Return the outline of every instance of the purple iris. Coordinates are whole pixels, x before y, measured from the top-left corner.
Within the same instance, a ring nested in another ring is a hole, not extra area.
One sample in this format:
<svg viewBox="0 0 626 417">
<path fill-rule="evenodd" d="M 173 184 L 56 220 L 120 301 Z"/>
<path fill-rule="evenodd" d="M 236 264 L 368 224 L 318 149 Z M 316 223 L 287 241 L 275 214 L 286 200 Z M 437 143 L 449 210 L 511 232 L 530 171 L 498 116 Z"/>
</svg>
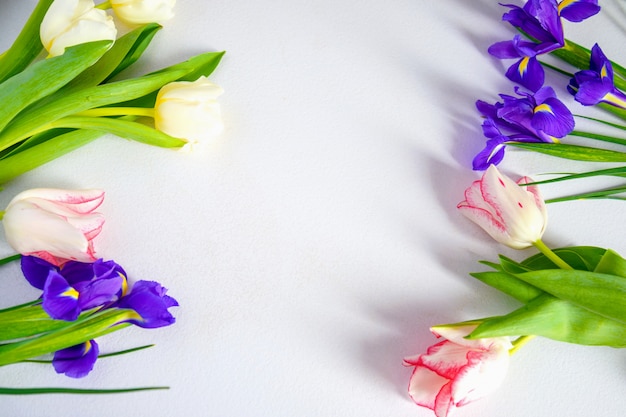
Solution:
<svg viewBox="0 0 626 417">
<path fill-rule="evenodd" d="M 614 86 L 612 65 L 599 46 L 596 44 L 592 47 L 589 69 L 577 72 L 571 80 L 568 89 L 574 96 L 577 101 L 586 106 L 594 105 L 603 102 L 610 104 L 617 107 L 626 108 L 626 95 Z"/>
<path fill-rule="evenodd" d="M 94 339 L 86 342 L 55 352 L 52 363 L 57 373 L 64 374 L 69 377 L 76 378 L 81 378 L 87 375 L 93 368 L 99 353 L 99 348 Z"/>
<path fill-rule="evenodd" d="M 42 304 L 43 309 L 54 319 L 69 321 L 76 320 L 82 311 L 112 303 L 122 296 L 126 287 L 126 275 L 122 267 L 112 261 L 104 261 L 100 259 L 93 263 L 85 263 L 70 261 L 59 267 L 37 258 L 25 255 L 22 259 L 22 270 L 27 280 L 36 288 L 43 289 Z"/>
<path fill-rule="evenodd" d="M 518 59 L 506 72 L 506 77 L 532 91 L 537 91 L 543 84 L 545 78 L 544 69 L 538 61 L 537 56 L 551 52 L 564 46 L 565 41 L 561 18 L 574 22 L 579 22 L 599 12 L 598 0 L 564 0 L 559 3 L 555 0 L 530 0 L 522 7 L 509 4 L 503 5 L 511 9 L 503 15 L 503 19 L 530 37 L 533 41 L 524 41 L 518 34 L 513 40 L 494 43 L 487 51 L 492 55 L 501 59 Z"/>
<path fill-rule="evenodd" d="M 503 15 L 503 20 L 520 29 L 534 39 L 534 41 L 524 41 L 518 34 L 512 41 L 504 41 L 493 44 L 487 51 L 492 55 L 501 59 L 509 59 L 520 58 L 507 70 L 506 77 L 532 91 L 537 91 L 543 84 L 545 77 L 543 68 L 537 60 L 537 56 L 561 48 L 565 43 L 562 25 L 559 17 L 557 4 L 555 0 L 529 0 L 523 8 L 513 5 L 507 5 L 511 10 Z"/>
<path fill-rule="evenodd" d="M 504 147 L 507 142 L 541 142 L 552 143 L 570 133 L 574 127 L 574 118 L 568 108 L 559 100 L 551 87 L 542 87 L 535 94 L 523 92 L 518 88 L 514 89 L 519 97 L 501 94 L 500 96 L 504 101 L 491 104 L 479 100 L 476 104 L 478 110 L 486 119 L 482 126 L 484 136 L 488 138 L 485 148 L 477 154 L 473 161 L 473 170 L 486 170 L 490 164 L 498 164 L 504 158 Z"/>
<path fill-rule="evenodd" d="M 123 297 L 116 303 L 115 307 L 134 310 L 140 317 L 139 319 L 133 319 L 128 321 L 138 326 L 145 328 L 156 328 L 166 326 L 174 323 L 175 319 L 167 309 L 179 305 L 175 299 L 166 295 L 167 289 L 163 287 L 158 283 L 153 281 L 138 281 L 133 286 L 129 294 Z"/>
</svg>

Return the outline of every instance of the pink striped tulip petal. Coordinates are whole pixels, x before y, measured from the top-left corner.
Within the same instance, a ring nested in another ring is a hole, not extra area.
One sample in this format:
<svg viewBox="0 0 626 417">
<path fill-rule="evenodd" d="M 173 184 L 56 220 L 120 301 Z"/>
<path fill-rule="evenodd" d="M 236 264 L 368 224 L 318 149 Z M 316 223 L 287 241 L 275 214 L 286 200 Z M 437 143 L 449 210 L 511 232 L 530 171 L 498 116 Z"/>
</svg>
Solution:
<svg viewBox="0 0 626 417">
<path fill-rule="evenodd" d="M 491 164 L 480 180 L 474 182 L 465 192 L 465 200 L 456 207 L 467 217 L 481 227 L 497 241 L 515 249 L 522 249 L 530 246 L 542 238 L 547 222 L 547 213 L 545 205 L 537 186 L 519 186 L 531 182 L 531 178 L 525 177 L 521 178 L 517 183 L 499 172 L 495 166 Z"/>
<path fill-rule="evenodd" d="M 104 199 L 104 192 L 100 190 L 83 190 L 79 191 L 50 189 L 32 189 L 19 194 L 9 203 L 3 218 L 3 224 L 7 241 L 15 250 L 24 255 L 32 255 L 43 259 L 57 266 L 69 260 L 84 262 L 92 262 L 96 260 L 92 241 L 100 232 L 105 219 L 101 214 L 94 212 Z"/>
<path fill-rule="evenodd" d="M 419 405 L 433 410 L 437 417 L 446 417 L 455 409 L 485 396 L 497 389 L 502 383 L 507 373 L 509 358 L 509 350 L 512 346 L 508 338 L 501 338 L 469 340 L 453 336 L 453 340 L 446 339 L 430 347 L 425 354 L 419 355 L 405 359 L 405 365 L 414 367 L 409 386 L 409 393 L 412 399 Z M 465 331 L 463 336 L 467 335 L 475 326 L 457 328 Z M 442 328 L 432 329 L 435 334 L 441 333 Z M 447 328 L 454 333 L 457 329 Z M 449 333 L 446 329 L 442 333 Z"/>
</svg>

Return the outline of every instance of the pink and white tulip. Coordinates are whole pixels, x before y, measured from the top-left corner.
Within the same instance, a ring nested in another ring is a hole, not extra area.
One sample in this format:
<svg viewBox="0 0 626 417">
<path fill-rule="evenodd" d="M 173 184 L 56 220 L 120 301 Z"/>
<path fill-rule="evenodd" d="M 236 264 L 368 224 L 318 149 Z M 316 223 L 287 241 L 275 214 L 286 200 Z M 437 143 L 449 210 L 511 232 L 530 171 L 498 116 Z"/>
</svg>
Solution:
<svg viewBox="0 0 626 417">
<path fill-rule="evenodd" d="M 545 230 L 547 222 L 547 212 L 544 201 L 537 186 L 519 186 L 533 181 L 529 177 L 523 177 L 517 183 L 500 173 L 494 165 L 490 165 L 480 180 L 474 182 L 465 192 L 465 201 L 458 204 L 457 208 L 467 217 L 476 223 L 497 241 L 514 249 L 521 249 L 529 247 L 540 240 Z"/>
<path fill-rule="evenodd" d="M 439 327 L 430 329 L 435 335 L 446 339 L 430 347 L 425 354 L 404 359 L 405 366 L 413 366 L 414 370 L 409 383 L 409 394 L 418 405 L 432 409 L 437 417 L 446 417 L 457 408 L 488 395 L 497 389 L 505 379 L 509 362 L 509 351 L 513 346 L 506 337 L 470 340 L 463 338 L 477 326 L 465 326 L 463 327 Z"/>
<path fill-rule="evenodd" d="M 58 266 L 69 260 L 84 262 L 92 262 L 96 260 L 92 241 L 100 232 L 105 218 L 99 213 L 94 212 L 101 204 L 104 198 L 104 191 L 98 190 L 30 189 L 19 194 L 8 204 L 2 221 L 7 242 L 18 252 L 24 255 L 36 256 Z"/>
</svg>

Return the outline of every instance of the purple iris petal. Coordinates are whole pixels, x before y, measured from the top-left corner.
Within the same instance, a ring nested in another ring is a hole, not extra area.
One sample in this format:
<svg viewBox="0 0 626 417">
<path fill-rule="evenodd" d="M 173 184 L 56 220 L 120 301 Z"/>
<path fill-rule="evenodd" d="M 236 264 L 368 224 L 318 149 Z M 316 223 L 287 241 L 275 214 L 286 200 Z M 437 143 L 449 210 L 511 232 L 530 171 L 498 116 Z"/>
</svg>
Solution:
<svg viewBox="0 0 626 417">
<path fill-rule="evenodd" d="M 563 137 L 570 133 L 574 128 L 575 123 L 573 116 L 567 107 L 559 100 L 551 97 L 544 101 L 534 109 L 534 114 L 532 120 L 532 126 L 539 131 L 542 131 L 551 136 L 558 137 Z"/>
<path fill-rule="evenodd" d="M 167 326 L 175 322 L 175 319 L 168 310 L 169 307 L 178 306 L 178 302 L 173 298 L 166 295 L 167 290 L 158 283 L 151 281 L 138 281 L 133 287 L 129 294 L 121 298 L 115 307 L 126 309 L 132 309 L 142 318 L 128 321 L 144 328 L 154 328 Z"/>
<path fill-rule="evenodd" d="M 589 70 L 585 70 L 575 73 L 568 86 L 568 91 L 573 94 L 576 100 L 584 105 L 594 105 L 603 102 L 619 107 L 626 108 L 626 95 L 616 88 L 613 81 L 613 69 L 610 61 L 604 54 L 599 46 L 595 44 L 591 51 Z"/>
<path fill-rule="evenodd" d="M 473 169 L 476 170 L 485 170 L 492 164 L 496 165 L 504 159 L 505 147 L 504 142 L 508 141 L 508 137 L 504 136 L 497 127 L 493 119 L 489 118 L 482 125 L 483 132 L 485 137 L 489 138 L 485 144 L 485 148 L 478 153 L 472 161 Z"/>
<path fill-rule="evenodd" d="M 38 289 L 43 290 L 50 271 L 55 271 L 57 270 L 55 266 L 44 260 L 33 256 L 21 256 L 21 269 L 27 281 L 34 287 Z"/>
<path fill-rule="evenodd" d="M 540 89 L 544 83 L 545 77 L 544 69 L 537 59 L 536 57 L 524 57 L 511 66 L 506 72 L 506 77 L 510 80 L 532 91 L 536 91 Z"/>
<path fill-rule="evenodd" d="M 87 375 L 93 368 L 99 353 L 99 348 L 94 339 L 72 347 L 57 351 L 54 355 L 52 363 L 57 373 L 64 374 L 69 377 L 76 378 L 81 378 Z"/>
<path fill-rule="evenodd" d="M 51 272 L 46 282 L 44 289 L 42 307 L 51 318 L 59 320 L 72 321 L 77 319 L 81 311 L 79 303 L 79 293 L 72 287 L 69 284 L 61 274 L 57 272 Z"/>
<path fill-rule="evenodd" d="M 572 22 L 579 22 L 598 13 L 601 9 L 597 0 L 575 0 L 571 1 L 565 0 L 558 5 L 560 17 Z"/>
<path fill-rule="evenodd" d="M 503 15 L 503 20 L 508 22 L 515 27 L 520 29 L 529 35 L 540 43 L 546 43 L 552 45 L 555 49 L 564 45 L 564 35 L 562 25 L 558 13 L 557 5 L 555 0 L 530 0 L 521 8 L 515 5 L 507 5 L 511 10 Z"/>
<path fill-rule="evenodd" d="M 92 281 L 76 283 L 74 288 L 79 292 L 79 305 L 82 311 L 110 303 L 116 301 L 121 290 L 124 278 L 120 276 L 116 276 L 116 277 L 96 279 Z"/>
</svg>

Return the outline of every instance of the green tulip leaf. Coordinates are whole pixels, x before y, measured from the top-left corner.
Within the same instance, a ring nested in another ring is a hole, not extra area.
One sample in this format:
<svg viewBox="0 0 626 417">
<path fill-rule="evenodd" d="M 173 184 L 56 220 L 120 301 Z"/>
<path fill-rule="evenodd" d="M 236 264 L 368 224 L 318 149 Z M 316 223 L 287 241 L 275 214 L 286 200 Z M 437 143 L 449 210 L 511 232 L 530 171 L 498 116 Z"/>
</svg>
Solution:
<svg viewBox="0 0 626 417">
<path fill-rule="evenodd" d="M 53 0 L 39 0 L 31 15 L 11 47 L 5 53 L 0 56 L 0 84 L 14 75 L 22 71 L 39 55 L 43 48 L 40 39 L 39 33 L 41 23 L 47 11 Z"/>
<path fill-rule="evenodd" d="M 114 45 L 104 54 L 100 60 L 84 71 L 69 83 L 52 96 L 49 101 L 55 101 L 64 95 L 66 95 L 88 87 L 92 87 L 109 80 L 135 62 L 141 55 L 147 47 L 156 33 L 161 29 L 160 25 L 155 23 L 142 26 L 124 35 L 115 41 Z"/>
<path fill-rule="evenodd" d="M 622 257 L 616 252 L 608 248 L 596 266 L 594 272 L 606 274 L 610 274 L 615 275 L 626 278 L 626 260 Z"/>
<path fill-rule="evenodd" d="M 165 84 L 175 80 L 186 73 L 182 68 L 178 70 L 167 71 L 149 76 L 140 77 L 136 79 L 114 82 L 87 88 L 65 95 L 53 102 L 22 112 L 0 135 L 0 150 L 15 144 L 40 131 L 54 127 L 54 122 L 62 117 L 86 110 L 112 104 L 134 98 L 141 97 L 160 88 Z"/>
<path fill-rule="evenodd" d="M 187 73 L 176 81 L 195 81 L 201 76 L 209 76 L 215 70 L 222 58 L 225 52 L 212 52 L 198 55 L 188 60 L 149 74 L 147 75 L 159 74 L 165 71 L 169 71 L 182 69 Z M 119 104 L 120 106 L 131 107 L 142 107 L 149 108 L 154 107 L 158 91 L 156 91 L 138 99 Z"/>
<path fill-rule="evenodd" d="M 63 55 L 57 56 L 32 64 L 22 71 L 0 84 L 0 127 L 0 131 L 4 129 L 15 116 L 28 106 L 58 90 L 87 68 L 94 64 L 106 51 L 111 45 L 111 41 L 98 41 L 78 45 L 67 48 Z"/>
<path fill-rule="evenodd" d="M 33 137 L 17 148 L 7 157 L 0 159 L 0 184 L 4 184 L 17 177 L 29 171 L 55 159 L 91 142 L 103 135 L 104 133 L 100 131 L 88 130 L 71 130 L 61 134 L 62 129 L 53 129 Z"/>
<path fill-rule="evenodd" d="M 187 140 L 175 138 L 162 132 L 148 126 L 135 122 L 117 118 L 78 116 L 72 116 L 57 120 L 58 127 L 64 127 L 89 130 L 93 130 L 116 135 L 120 137 L 155 146 L 166 148 L 180 148 L 189 142 L 185 141 Z"/>
<path fill-rule="evenodd" d="M 567 247 L 554 249 L 554 253 L 575 269 L 580 270 L 593 271 L 607 250 L 603 248 L 587 246 L 579 246 L 575 247 Z M 556 265 L 550 261 L 543 253 L 539 253 L 528 258 L 522 262 L 522 265 L 531 270 L 556 269 Z"/>
<path fill-rule="evenodd" d="M 626 278 L 611 274 L 574 270 L 540 270 L 515 275 L 520 279 L 545 291 L 560 299 L 568 301 L 592 312 L 626 324 Z"/>
<path fill-rule="evenodd" d="M 519 279 L 513 275 L 505 272 L 492 271 L 488 272 L 470 273 L 471 276 L 488 285 L 522 302 L 526 303 L 544 293 L 544 292 L 533 286 Z"/>
<path fill-rule="evenodd" d="M 534 335 L 545 337 L 559 341 L 587 345 L 597 346 L 601 345 L 619 348 L 626 347 L 626 324 L 600 316 L 564 300 L 559 299 L 548 294 L 544 294 L 529 302 L 524 306 L 506 315 L 484 319 L 481 324 L 467 337 L 472 339 L 507 336 Z"/>
</svg>

